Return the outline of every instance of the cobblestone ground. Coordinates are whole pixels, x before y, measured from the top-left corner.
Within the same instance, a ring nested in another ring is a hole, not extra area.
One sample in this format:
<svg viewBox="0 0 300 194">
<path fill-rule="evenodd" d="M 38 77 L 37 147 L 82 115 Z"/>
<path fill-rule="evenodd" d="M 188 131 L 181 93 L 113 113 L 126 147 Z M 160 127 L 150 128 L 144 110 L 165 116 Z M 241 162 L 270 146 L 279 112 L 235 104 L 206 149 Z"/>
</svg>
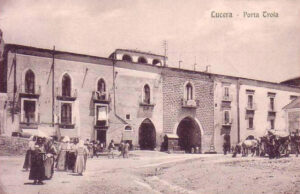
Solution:
<svg viewBox="0 0 300 194">
<path fill-rule="evenodd" d="M 131 153 L 131 157 L 128 159 L 119 158 L 109 159 L 105 157 L 89 159 L 87 165 L 87 169 L 83 176 L 78 176 L 70 172 L 55 172 L 53 179 L 49 181 L 45 181 L 45 185 L 30 185 L 28 178 L 29 172 L 22 169 L 24 157 L 0 157 L 0 193 L 20 193 L 24 194 L 28 193 L 32 194 L 37 193 L 299 193 L 300 189 L 300 158 L 293 157 L 271 160 L 264 158 L 249 157 L 247 158 L 231 158 L 231 156 L 215 155 L 167 154 L 158 152 L 144 151 L 136 151 Z"/>
</svg>

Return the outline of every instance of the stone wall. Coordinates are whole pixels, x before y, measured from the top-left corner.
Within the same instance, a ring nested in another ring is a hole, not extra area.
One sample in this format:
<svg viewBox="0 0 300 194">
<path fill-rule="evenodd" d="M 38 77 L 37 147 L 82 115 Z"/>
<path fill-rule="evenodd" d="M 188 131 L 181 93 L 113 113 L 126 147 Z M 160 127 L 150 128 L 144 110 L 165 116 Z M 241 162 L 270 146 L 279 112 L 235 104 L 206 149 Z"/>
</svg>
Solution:
<svg viewBox="0 0 300 194">
<path fill-rule="evenodd" d="M 0 136 L 0 156 L 7 155 L 25 155 L 28 148 L 28 144 L 29 140 L 26 138 L 14 137 L 4 136 Z"/>
<path fill-rule="evenodd" d="M 170 133 L 177 134 L 177 128 L 176 128 L 180 121 L 186 117 L 192 118 L 200 124 L 202 152 L 209 151 L 210 146 L 213 140 L 214 124 L 214 105 L 213 86 L 213 82 L 209 76 L 181 70 L 164 69 L 166 70 L 163 73 L 163 119 L 164 121 L 163 125 L 164 133 Z M 195 95 L 194 99 L 199 101 L 197 108 L 182 108 L 182 100 L 184 97 L 184 86 L 187 81 L 193 84 L 194 88 Z"/>
</svg>

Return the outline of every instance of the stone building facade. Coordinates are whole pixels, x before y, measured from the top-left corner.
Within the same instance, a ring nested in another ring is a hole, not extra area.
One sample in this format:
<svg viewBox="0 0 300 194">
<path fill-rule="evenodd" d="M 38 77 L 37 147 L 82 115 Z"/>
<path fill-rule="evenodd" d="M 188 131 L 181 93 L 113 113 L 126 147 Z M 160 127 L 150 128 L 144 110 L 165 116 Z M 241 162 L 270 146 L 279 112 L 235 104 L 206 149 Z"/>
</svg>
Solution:
<svg viewBox="0 0 300 194">
<path fill-rule="evenodd" d="M 106 144 L 113 139 L 117 144 L 122 140 L 131 142 L 133 146 L 148 150 L 159 149 L 166 137 L 172 137 L 172 149 L 190 152 L 197 149 L 203 153 L 213 151 L 222 152 L 225 134 L 231 146 L 251 135 L 258 137 L 264 135 L 268 129 L 288 130 L 285 106 L 300 95 L 300 87 L 229 76 L 166 67 L 166 57 L 159 55 L 135 50 L 117 49 L 107 58 L 11 44 L 5 44 L 2 39 L 1 51 L 2 55 L 0 66 L 0 134 L 9 136 L 14 132 L 37 133 L 41 131 L 56 137 L 67 136 L 85 139 L 98 140 Z"/>
<path fill-rule="evenodd" d="M 214 121 L 213 98 L 214 100 L 213 91 L 213 79 L 207 74 L 172 68 L 165 68 L 162 73 L 163 73 L 163 110 L 164 132 L 167 133 L 177 134 L 179 139 L 178 145 L 179 149 L 183 149 L 189 152 L 193 149 L 199 148 L 201 152 L 209 151 L 210 147 L 213 143 Z"/>
</svg>

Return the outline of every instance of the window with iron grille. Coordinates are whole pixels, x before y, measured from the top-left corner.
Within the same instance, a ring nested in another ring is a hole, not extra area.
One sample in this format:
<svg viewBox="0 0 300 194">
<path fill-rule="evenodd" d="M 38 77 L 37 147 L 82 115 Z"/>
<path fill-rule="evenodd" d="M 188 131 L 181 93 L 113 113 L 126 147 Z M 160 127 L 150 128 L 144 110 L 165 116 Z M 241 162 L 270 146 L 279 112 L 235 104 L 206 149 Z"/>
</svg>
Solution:
<svg viewBox="0 0 300 194">
<path fill-rule="evenodd" d="M 61 124 L 72 124 L 72 104 L 70 103 L 63 103 L 61 106 Z"/>
<path fill-rule="evenodd" d="M 36 121 L 36 101 L 24 100 L 23 104 L 24 114 L 24 122 L 27 123 L 35 123 Z"/>
</svg>

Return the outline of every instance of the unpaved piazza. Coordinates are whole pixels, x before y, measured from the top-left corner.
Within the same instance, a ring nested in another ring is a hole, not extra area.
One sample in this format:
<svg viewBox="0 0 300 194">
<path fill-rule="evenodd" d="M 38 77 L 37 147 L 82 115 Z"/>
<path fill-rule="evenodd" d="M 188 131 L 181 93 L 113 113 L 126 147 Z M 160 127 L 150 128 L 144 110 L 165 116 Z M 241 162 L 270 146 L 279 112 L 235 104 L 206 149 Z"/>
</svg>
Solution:
<svg viewBox="0 0 300 194">
<path fill-rule="evenodd" d="M 293 157 L 271 160 L 264 158 L 249 157 L 247 158 L 231 158 L 231 156 L 215 155 L 167 154 L 158 152 L 144 151 L 134 151 L 129 159 L 116 158 L 111 160 L 105 157 L 89 159 L 87 165 L 87 169 L 83 176 L 78 176 L 69 172 L 55 172 L 53 179 L 49 181 L 45 181 L 46 185 L 30 185 L 28 178 L 29 173 L 22 170 L 24 157 L 0 157 L 0 192 L 13 194 L 20 193 L 24 194 L 28 193 L 32 194 L 37 193 L 300 193 L 300 158 Z"/>
</svg>

